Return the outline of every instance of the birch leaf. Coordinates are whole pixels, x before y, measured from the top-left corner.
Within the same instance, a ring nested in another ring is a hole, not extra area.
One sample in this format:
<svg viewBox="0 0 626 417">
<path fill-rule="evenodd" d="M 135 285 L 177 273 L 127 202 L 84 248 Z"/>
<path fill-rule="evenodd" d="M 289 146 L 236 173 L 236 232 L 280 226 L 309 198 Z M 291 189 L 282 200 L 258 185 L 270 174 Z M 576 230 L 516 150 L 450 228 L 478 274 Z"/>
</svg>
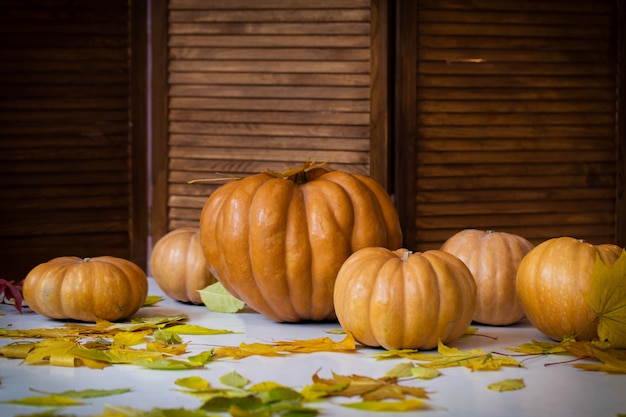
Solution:
<svg viewBox="0 0 626 417">
<path fill-rule="evenodd" d="M 440 371 L 435 368 L 431 368 L 420 366 L 416 366 L 411 369 L 412 376 L 416 378 L 423 379 L 432 379 L 437 377 L 441 375 Z"/>
<path fill-rule="evenodd" d="M 196 355 L 188 356 L 188 360 L 195 363 L 203 365 L 213 360 L 214 352 L 213 350 L 207 350 L 209 351 L 204 351 Z"/>
<path fill-rule="evenodd" d="M 163 296 L 153 295 L 148 295 L 145 300 L 143 306 L 144 307 L 151 307 L 163 300 Z"/>
<path fill-rule="evenodd" d="M 182 387 L 195 391 L 206 391 L 212 389 L 210 383 L 205 379 L 198 376 L 189 376 L 191 377 L 180 378 L 175 381 L 175 384 Z"/>
<path fill-rule="evenodd" d="M 498 382 L 492 383 L 487 386 L 488 389 L 499 392 L 510 391 L 517 390 L 525 388 L 524 379 L 507 379 Z"/>
<path fill-rule="evenodd" d="M 182 340 L 178 334 L 167 331 L 161 329 L 157 329 L 152 335 L 153 339 L 158 342 L 162 342 L 162 343 L 171 345 L 178 344 L 182 344 Z"/>
<path fill-rule="evenodd" d="M 235 313 L 241 310 L 245 307 L 245 303 L 232 295 L 224 288 L 222 284 L 218 281 L 198 291 L 203 304 L 212 311 L 226 313 Z"/>
<path fill-rule="evenodd" d="M 265 381 L 258 383 L 254 384 L 249 387 L 248 386 L 248 391 L 253 392 L 257 392 L 268 391 L 275 388 L 281 387 L 282 385 L 276 382 L 270 381 Z"/>
<path fill-rule="evenodd" d="M 613 348 L 626 349 L 626 251 L 623 250 L 621 255 L 612 266 L 607 266 L 596 254 L 596 260 L 592 271 L 591 284 L 591 291 L 582 295 L 598 316 L 598 335 L 601 341 L 608 341 Z"/>
<path fill-rule="evenodd" d="M 242 388 L 248 384 L 249 380 L 239 374 L 235 371 L 222 375 L 219 379 L 220 383 L 229 387 Z"/>
<path fill-rule="evenodd" d="M 385 373 L 385 376 L 389 376 L 401 378 L 402 377 L 408 377 L 412 376 L 412 369 L 414 368 L 414 364 L 410 362 L 404 362 L 398 364 L 391 369 Z"/>
</svg>

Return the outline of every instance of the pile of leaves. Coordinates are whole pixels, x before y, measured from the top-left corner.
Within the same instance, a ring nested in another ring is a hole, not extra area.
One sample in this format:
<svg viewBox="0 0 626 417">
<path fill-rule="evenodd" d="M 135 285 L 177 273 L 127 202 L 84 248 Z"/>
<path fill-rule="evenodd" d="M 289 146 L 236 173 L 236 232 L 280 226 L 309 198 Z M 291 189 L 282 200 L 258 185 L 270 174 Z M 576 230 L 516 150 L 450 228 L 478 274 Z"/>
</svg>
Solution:
<svg viewBox="0 0 626 417">
<path fill-rule="evenodd" d="M 211 349 L 192 356 L 182 357 L 188 353 L 187 346 L 181 339 L 180 335 L 213 335 L 234 333 L 229 330 L 208 328 L 185 323 L 188 317 L 183 314 L 172 316 L 160 316 L 133 319 L 130 323 L 114 323 L 104 320 L 97 320 L 95 325 L 86 325 L 74 323 L 67 323 L 62 327 L 47 329 L 39 328 L 26 330 L 8 329 L 0 329 L 0 337 L 19 339 L 42 339 L 35 341 L 19 341 L 0 347 L 0 355 L 6 358 L 22 359 L 24 364 L 40 365 L 44 364 L 74 367 L 85 366 L 99 370 L 110 365 L 132 364 L 148 368 L 165 370 L 190 369 L 204 366 L 207 362 L 218 359 L 241 359 L 252 355 L 273 356 L 324 351 L 345 352 L 354 352 L 357 344 L 351 335 L 346 335 L 342 341 L 336 342 L 329 337 L 308 340 L 278 341 L 270 344 L 256 343 L 242 343 L 237 347 L 226 346 Z"/>
<path fill-rule="evenodd" d="M 474 371 L 496 371 L 504 367 L 523 367 L 526 358 L 551 355 L 568 357 L 545 365 L 549 366 L 569 364 L 583 370 L 626 374 L 626 251 L 611 268 L 598 260 L 594 268 L 591 291 L 583 296 L 597 314 L 598 339 L 593 341 L 577 341 L 572 336 L 559 341 L 535 341 L 508 348 L 509 353 L 473 349 L 465 351 L 439 343 L 437 352 L 422 352 L 412 349 L 380 351 L 374 354 L 375 360 L 404 359 L 380 378 L 358 375 L 340 375 L 332 372 L 329 378 L 320 377 L 319 371 L 312 376 L 310 384 L 299 390 L 270 381 L 251 383 L 248 379 L 234 371 L 219 378 L 221 386 L 212 386 L 210 382 L 198 376 L 182 378 L 176 381 L 179 391 L 203 400 L 198 409 L 153 409 L 148 411 L 119 406 L 106 406 L 101 417 L 165 417 L 173 415 L 184 417 L 201 417 L 222 413 L 243 417 L 270 416 L 316 416 L 320 411 L 312 405 L 320 401 L 331 401 L 342 406 L 361 410 L 403 412 L 430 408 L 429 395 L 423 388 L 401 384 L 401 381 L 433 379 L 441 376 L 443 368 L 464 367 Z M 187 323 L 188 317 L 182 314 L 168 317 L 138 318 L 126 323 L 116 323 L 100 320 L 93 325 L 70 323 L 51 329 L 0 329 L 0 336 L 18 340 L 0 348 L 0 356 L 12 359 L 21 359 L 24 365 L 84 366 L 97 369 L 114 365 L 132 365 L 161 370 L 195 369 L 205 367 L 209 362 L 222 359 L 239 360 L 255 355 L 272 357 L 319 352 L 355 353 L 360 347 L 349 333 L 338 341 L 328 337 L 305 340 L 278 341 L 273 343 L 242 343 L 237 346 L 219 346 L 191 356 L 181 335 L 208 335 L 234 333 L 228 330 L 212 329 Z M 91 390 L 50 393 L 7 401 L 11 404 L 69 406 L 83 404 L 83 399 L 99 396 L 124 394 L 130 390 L 122 388 L 110 391 Z M 0 280 L 3 299 L 11 302 L 21 312 L 21 296 L 19 286 Z M 507 379 L 489 384 L 486 388 L 497 392 L 524 389 L 524 379 Z M 467 336 L 477 335 L 470 328 Z"/>
</svg>

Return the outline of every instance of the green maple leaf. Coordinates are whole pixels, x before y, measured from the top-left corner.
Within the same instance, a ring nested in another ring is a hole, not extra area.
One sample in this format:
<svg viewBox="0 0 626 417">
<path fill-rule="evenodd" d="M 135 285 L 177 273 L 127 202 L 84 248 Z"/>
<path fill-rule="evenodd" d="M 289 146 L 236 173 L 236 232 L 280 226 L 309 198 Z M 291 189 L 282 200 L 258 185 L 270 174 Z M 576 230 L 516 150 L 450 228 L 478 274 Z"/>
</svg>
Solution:
<svg viewBox="0 0 626 417">
<path fill-rule="evenodd" d="M 592 272 L 591 285 L 591 291 L 582 295 L 598 316 L 598 334 L 600 341 L 610 342 L 611 347 L 621 349 L 626 347 L 626 251 L 622 251 L 621 255 L 612 266 L 608 266 L 601 261 L 600 256 L 596 256 L 596 261 Z"/>
<path fill-rule="evenodd" d="M 438 342 L 438 353 L 418 353 L 408 356 L 410 359 L 422 362 L 421 366 L 425 367 L 440 368 L 444 368 L 461 366 L 466 367 L 474 371 L 487 371 L 498 370 L 502 367 L 524 367 L 521 363 L 509 356 L 485 351 L 478 349 L 463 351 L 459 349 L 447 346 L 440 341 Z"/>
</svg>

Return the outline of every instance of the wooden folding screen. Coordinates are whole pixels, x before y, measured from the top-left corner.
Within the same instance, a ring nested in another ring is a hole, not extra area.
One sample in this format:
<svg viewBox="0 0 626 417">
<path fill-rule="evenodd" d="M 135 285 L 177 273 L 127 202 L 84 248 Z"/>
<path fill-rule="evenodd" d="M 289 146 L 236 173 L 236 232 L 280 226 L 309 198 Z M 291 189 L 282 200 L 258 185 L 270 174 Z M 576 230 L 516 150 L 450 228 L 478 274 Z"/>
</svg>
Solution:
<svg viewBox="0 0 626 417">
<path fill-rule="evenodd" d="M 255 0 L 172 0 L 153 3 L 154 82 L 154 165 L 153 238 L 157 239 L 172 228 L 197 225 L 201 209 L 210 193 L 223 182 L 189 184 L 189 180 L 233 176 L 243 176 L 271 169 L 279 171 L 299 165 L 309 158 L 344 170 L 375 175 L 383 183 L 387 181 L 387 66 L 386 33 L 377 34 L 378 27 L 387 30 L 384 12 L 376 6 L 387 1 L 353 0 L 273 0 L 260 2 Z M 377 55 L 373 58 L 372 48 L 376 49 Z"/>
<path fill-rule="evenodd" d="M 142 108 L 145 103 L 145 58 L 145 1 L 111 0 L 69 2 L 40 0 L 1 0 L 0 5 L 0 262 L 0 278 L 20 280 L 31 268 L 56 256 L 92 257 L 102 255 L 120 256 L 145 265 L 147 223 L 145 165 L 145 112 Z"/>
<path fill-rule="evenodd" d="M 615 0 L 581 1 L 511 1 L 477 0 L 470 2 L 442 0 L 398 0 L 396 133 L 398 178 L 397 198 L 409 247 L 421 250 L 438 247 L 447 237 L 464 228 L 492 229 L 517 233 L 536 243 L 551 237 L 568 235 L 595 243 L 618 243 L 625 246 L 623 231 L 624 207 L 622 202 L 624 165 L 623 88 L 619 89 L 618 80 L 624 75 L 623 50 L 619 51 L 620 35 L 623 43 L 623 13 Z"/>
</svg>

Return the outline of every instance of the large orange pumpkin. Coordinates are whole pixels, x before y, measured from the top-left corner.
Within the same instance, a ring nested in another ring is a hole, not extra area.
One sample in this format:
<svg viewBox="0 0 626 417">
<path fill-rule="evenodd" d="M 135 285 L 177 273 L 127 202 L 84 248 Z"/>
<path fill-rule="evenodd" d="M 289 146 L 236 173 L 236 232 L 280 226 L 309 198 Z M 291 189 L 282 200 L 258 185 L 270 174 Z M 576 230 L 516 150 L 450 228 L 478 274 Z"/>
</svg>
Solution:
<svg viewBox="0 0 626 417">
<path fill-rule="evenodd" d="M 301 167 L 282 174 L 270 172 L 257 174 L 221 185 L 208 199 L 203 209 L 200 222 L 201 241 L 210 270 L 229 292 L 255 310 L 278 322 L 320 321 L 334 319 L 333 292 L 336 275 L 343 262 L 356 250 L 370 246 L 379 246 L 397 249 L 402 243 L 402 235 L 396 210 L 390 197 L 376 181 L 367 176 L 331 170 L 308 163 Z"/>
<path fill-rule="evenodd" d="M 448 343 L 462 336 L 470 325 L 476 302 L 476 285 L 471 273 L 465 264 L 455 256 L 440 250 L 413 253 L 403 249 L 393 251 L 383 248 L 372 247 L 361 249 L 350 256 L 342 266 L 338 274 L 335 287 L 334 300 L 338 320 L 344 330 L 352 334 L 359 343 L 374 347 L 382 346 L 387 349 L 401 349 L 406 348 L 431 349 L 437 346 L 439 340 Z"/>
<path fill-rule="evenodd" d="M 517 299 L 515 280 L 518 266 L 522 259 L 533 247 L 532 243 L 520 236 L 510 233 L 487 230 L 465 229 L 452 236 L 442 245 L 441 249 L 458 257 L 468 266 L 477 284 L 477 304 L 473 320 L 479 323 L 490 325 L 508 325 L 516 323 L 524 317 L 524 312 Z"/>
<path fill-rule="evenodd" d="M 542 332 L 554 340 L 560 341 L 567 337 L 573 336 L 578 340 L 590 340 L 597 336 L 597 315 L 584 299 L 583 294 L 591 291 L 591 277 L 597 254 L 607 266 L 612 265 L 621 254 L 622 248 L 612 244 L 595 245 L 570 237 L 551 238 L 538 245 L 527 254 L 519 265 L 516 281 L 516 286 L 519 299 L 529 321 Z"/>
<path fill-rule="evenodd" d="M 182 227 L 171 231 L 158 240 L 154 247 L 150 257 L 150 268 L 152 277 L 165 294 L 178 301 L 196 304 L 203 304 L 198 291 L 217 281 L 209 271 L 201 244 L 200 245 L 199 229 L 192 227 Z"/>
<path fill-rule="evenodd" d="M 53 319 L 71 319 L 89 322 L 94 322 L 98 319 L 114 321 L 128 318 L 138 311 L 145 301 L 148 290 L 147 278 L 143 270 L 132 262 L 121 258 L 106 256 L 81 259 L 83 258 L 69 256 L 56 258 L 41 264 L 32 269 L 26 277 L 22 288 L 24 299 L 28 306 L 37 313 Z"/>
</svg>

